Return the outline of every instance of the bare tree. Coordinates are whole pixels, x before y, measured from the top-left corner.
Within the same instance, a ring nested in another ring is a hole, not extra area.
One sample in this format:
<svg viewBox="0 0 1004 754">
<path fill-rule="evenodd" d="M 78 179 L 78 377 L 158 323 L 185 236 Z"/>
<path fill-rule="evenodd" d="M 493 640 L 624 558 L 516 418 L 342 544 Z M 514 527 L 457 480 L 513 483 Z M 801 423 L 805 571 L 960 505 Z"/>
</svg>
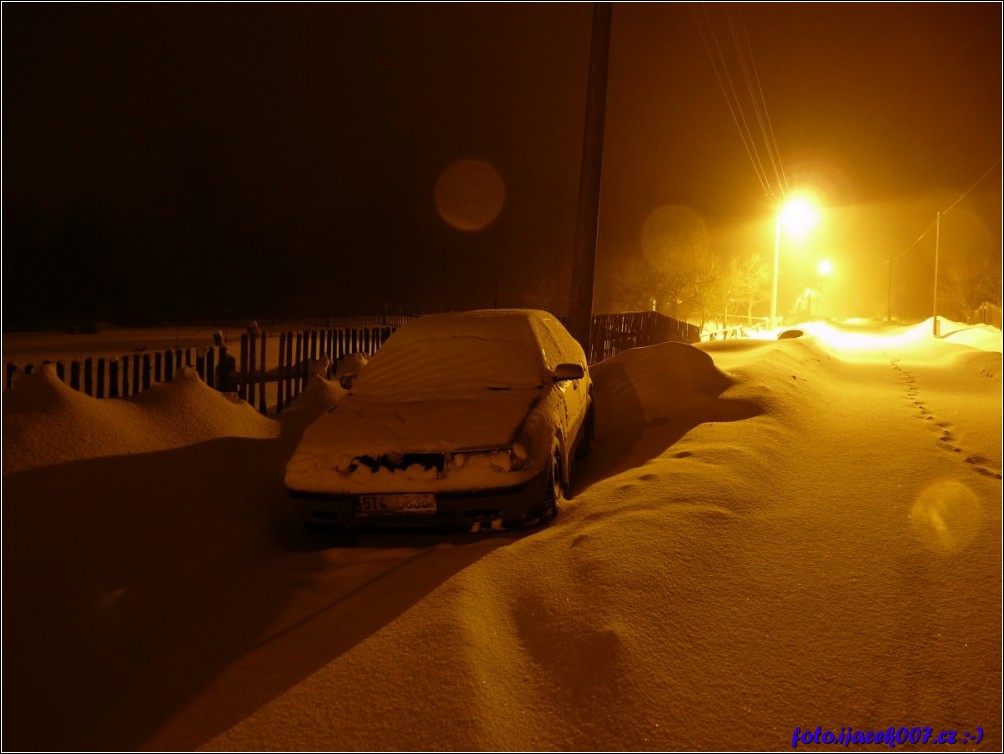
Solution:
<svg viewBox="0 0 1004 754">
<path fill-rule="evenodd" d="M 619 264 L 616 269 L 605 275 L 605 286 L 609 302 L 607 306 L 613 311 L 619 312 L 630 311 L 650 311 L 659 301 L 660 292 L 653 282 L 655 274 L 650 264 L 644 259 L 638 256 L 631 256 Z"/>
<path fill-rule="evenodd" d="M 753 307 L 767 298 L 769 277 L 766 263 L 759 254 L 739 255 L 724 261 L 712 250 L 710 234 L 699 216 L 686 208 L 668 207 L 653 213 L 643 227 L 641 253 L 625 254 L 618 259 L 601 260 L 597 298 L 602 307 L 615 311 L 655 310 L 678 319 L 686 319 L 702 325 L 709 321 L 719 321 L 724 325 L 743 307 L 751 319 Z"/>
<path fill-rule="evenodd" d="M 767 263 L 759 253 L 753 253 L 741 258 L 734 258 L 735 268 L 734 273 L 736 277 L 735 288 L 735 298 L 745 306 L 747 321 L 751 321 L 754 306 L 767 300 L 769 295 L 770 273 Z"/>
<path fill-rule="evenodd" d="M 657 309 L 677 318 L 683 318 L 701 308 L 698 299 L 707 280 L 710 255 L 710 235 L 702 218 L 691 210 L 683 207 L 664 207 L 651 214 L 642 228 L 642 252 L 651 269 L 652 276 L 649 285 L 657 302 Z"/>
<path fill-rule="evenodd" d="M 939 292 L 948 307 L 951 316 L 964 319 L 967 324 L 971 324 L 974 310 L 982 301 L 991 299 L 995 293 L 995 286 L 993 277 L 988 266 L 974 267 L 969 260 L 964 257 L 950 262 L 946 265 L 944 274 L 939 284 Z"/>
</svg>

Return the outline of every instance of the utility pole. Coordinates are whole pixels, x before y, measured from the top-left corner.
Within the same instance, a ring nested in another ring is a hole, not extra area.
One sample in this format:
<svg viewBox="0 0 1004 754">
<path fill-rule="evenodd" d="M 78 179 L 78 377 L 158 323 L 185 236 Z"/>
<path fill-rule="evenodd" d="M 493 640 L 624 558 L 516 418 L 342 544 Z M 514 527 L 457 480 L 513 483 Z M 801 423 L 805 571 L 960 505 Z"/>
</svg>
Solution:
<svg viewBox="0 0 1004 754">
<path fill-rule="evenodd" d="M 770 305 L 770 315 L 769 328 L 773 330 L 777 328 L 778 323 L 777 316 L 778 283 L 779 271 L 780 242 L 781 230 L 781 211 L 779 209 L 776 215 L 775 222 L 775 230 L 772 283 Z"/>
<path fill-rule="evenodd" d="M 886 322 L 892 322 L 892 294 L 893 272 L 893 259 L 890 257 L 888 264 L 889 264 L 887 291 L 887 309 Z"/>
<path fill-rule="evenodd" d="M 933 333 L 934 337 L 939 337 L 940 333 L 938 318 L 938 288 L 939 266 L 940 242 L 940 221 L 941 213 L 939 210 L 936 217 L 936 233 L 935 254 L 934 277 L 933 312 Z"/>
<path fill-rule="evenodd" d="M 590 60 L 580 174 L 580 183 L 573 255 L 569 323 L 571 333 L 582 346 L 588 358 L 590 350 L 590 337 L 601 182 L 605 116 L 605 103 L 609 58 L 612 5 L 608 2 L 594 3 L 593 9 Z"/>
</svg>

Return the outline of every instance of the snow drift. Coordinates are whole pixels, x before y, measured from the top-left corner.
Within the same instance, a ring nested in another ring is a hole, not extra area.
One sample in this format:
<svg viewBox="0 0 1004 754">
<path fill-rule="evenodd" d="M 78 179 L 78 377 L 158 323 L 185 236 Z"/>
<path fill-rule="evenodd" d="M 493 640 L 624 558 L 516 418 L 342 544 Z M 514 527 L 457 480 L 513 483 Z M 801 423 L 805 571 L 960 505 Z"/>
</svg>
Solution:
<svg viewBox="0 0 1004 754">
<path fill-rule="evenodd" d="M 4 628 L 6 684 L 4 747 L 323 750 L 448 749 L 788 749 L 795 727 L 870 730 L 905 725 L 985 732 L 980 748 L 999 748 L 1001 717 L 1001 354 L 957 342 L 888 331 L 865 344 L 841 342 L 805 326 L 803 336 L 777 341 L 731 341 L 692 347 L 672 344 L 627 352 L 595 367 L 598 443 L 580 471 L 575 497 L 552 526 L 524 535 L 362 536 L 354 549 L 336 548 L 295 526 L 281 490 L 282 466 L 306 423 L 334 398 L 318 384 L 280 421 L 278 434 L 209 439 L 197 445 L 6 472 L 4 479 Z"/>
<path fill-rule="evenodd" d="M 15 388 L 5 394 L 3 403 L 4 473 L 89 458 L 165 450 L 220 437 L 270 438 L 279 435 L 279 423 L 260 414 L 245 402 L 228 400 L 204 383 L 193 368 L 183 366 L 173 382 L 153 384 L 149 390 L 123 400 L 97 399 L 71 388 L 59 379 L 52 364 L 43 364 L 31 374 L 18 380 Z"/>
</svg>

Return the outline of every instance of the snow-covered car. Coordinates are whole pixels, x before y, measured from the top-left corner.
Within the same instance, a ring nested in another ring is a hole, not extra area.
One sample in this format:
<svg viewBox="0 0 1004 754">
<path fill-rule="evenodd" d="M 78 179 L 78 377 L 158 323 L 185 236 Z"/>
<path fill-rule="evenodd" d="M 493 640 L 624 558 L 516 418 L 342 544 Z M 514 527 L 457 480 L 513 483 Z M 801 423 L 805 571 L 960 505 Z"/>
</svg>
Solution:
<svg viewBox="0 0 1004 754">
<path fill-rule="evenodd" d="M 286 468 L 285 484 L 306 524 L 350 527 L 376 525 L 459 524 L 475 529 L 531 525 L 550 521 L 569 492 L 572 461 L 590 448 L 593 431 L 592 385 L 583 349 L 553 315 L 539 310 L 488 310 L 426 316 L 403 325 L 377 352 L 347 393 L 334 407 L 308 427 Z"/>
</svg>

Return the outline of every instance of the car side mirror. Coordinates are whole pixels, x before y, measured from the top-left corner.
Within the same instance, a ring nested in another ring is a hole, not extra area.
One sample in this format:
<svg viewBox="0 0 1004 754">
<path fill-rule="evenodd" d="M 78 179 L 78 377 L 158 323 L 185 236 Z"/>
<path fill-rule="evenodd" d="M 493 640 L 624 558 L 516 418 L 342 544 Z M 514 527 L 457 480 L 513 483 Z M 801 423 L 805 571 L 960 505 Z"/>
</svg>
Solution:
<svg viewBox="0 0 1004 754">
<path fill-rule="evenodd" d="M 579 364 L 575 363 L 563 363 L 557 365 L 554 371 L 554 382 L 569 380 L 577 380 L 583 378 L 585 374 L 583 367 Z"/>
</svg>

